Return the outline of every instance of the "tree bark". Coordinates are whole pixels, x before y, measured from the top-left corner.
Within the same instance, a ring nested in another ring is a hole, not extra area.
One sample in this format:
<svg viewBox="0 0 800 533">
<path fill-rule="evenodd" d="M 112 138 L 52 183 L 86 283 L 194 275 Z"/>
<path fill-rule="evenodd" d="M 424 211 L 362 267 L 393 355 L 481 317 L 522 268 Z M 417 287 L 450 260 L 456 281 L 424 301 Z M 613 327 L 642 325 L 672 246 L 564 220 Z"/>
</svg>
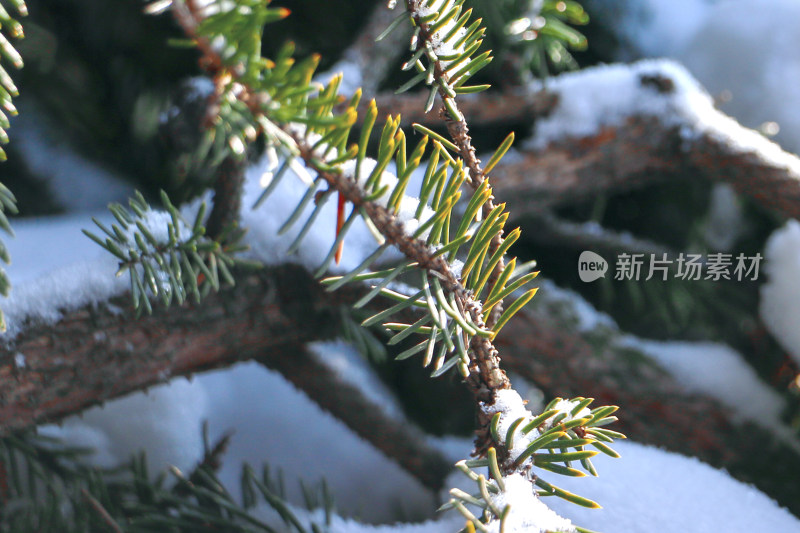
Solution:
<svg viewBox="0 0 800 533">
<path fill-rule="evenodd" d="M 200 303 L 154 309 L 154 315 L 134 318 L 126 294 L 96 308 L 88 307 L 70 313 L 56 324 L 31 325 L 16 339 L 14 347 L 0 351 L 0 435 L 36 424 L 53 421 L 111 399 L 178 377 L 225 366 L 252 358 L 277 371 L 324 408 L 430 488 L 438 491 L 451 465 L 439 452 L 429 446 L 412 424 L 387 417 L 356 388 L 340 381 L 335 374 L 308 354 L 305 343 L 339 337 L 339 306 L 351 304 L 365 293 L 364 286 L 349 286 L 332 293 L 325 291 L 302 267 L 287 265 L 240 276 L 236 287 L 210 295 Z"/>
<path fill-rule="evenodd" d="M 14 347 L 0 352 L 0 427 L 3 433 L 54 420 L 124 394 L 180 376 L 270 354 L 289 353 L 307 342 L 336 337 L 336 318 L 331 308 L 347 293 L 325 294 L 301 268 L 286 266 L 240 277 L 237 287 L 210 295 L 198 305 L 192 304 L 166 309 L 156 306 L 153 315 L 135 319 L 126 294 L 96 308 L 88 307 L 69 313 L 56 324 L 30 325 L 14 342 Z"/>
</svg>

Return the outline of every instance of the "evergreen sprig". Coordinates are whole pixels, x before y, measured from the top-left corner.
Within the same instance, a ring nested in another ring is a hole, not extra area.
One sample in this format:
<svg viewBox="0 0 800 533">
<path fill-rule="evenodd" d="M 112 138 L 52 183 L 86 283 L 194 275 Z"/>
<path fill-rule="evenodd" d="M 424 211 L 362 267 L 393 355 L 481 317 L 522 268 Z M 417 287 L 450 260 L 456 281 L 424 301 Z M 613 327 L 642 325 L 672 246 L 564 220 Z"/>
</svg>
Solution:
<svg viewBox="0 0 800 533">
<path fill-rule="evenodd" d="M 472 494 L 456 488 L 450 491 L 452 498 L 441 508 L 458 510 L 475 530 L 486 531 L 491 521 L 499 521 L 501 532 L 511 509 L 507 507 L 501 509 L 496 505 L 497 496 L 506 490 L 505 472 L 523 472 L 533 484 L 532 488 L 538 497 L 557 496 L 580 506 L 594 509 L 600 507 L 597 502 L 565 490 L 545 480 L 541 471 L 572 477 L 584 477 L 586 472 L 597 477 L 597 472 L 590 459 L 600 452 L 615 458 L 620 456 L 608 445 L 616 439 L 624 439 L 625 435 L 604 428 L 618 419 L 612 414 L 617 410 L 617 406 L 605 406 L 588 410 L 594 399 L 579 397 L 571 400 L 553 399 L 540 415 L 518 417 L 513 422 L 503 421 L 504 433 L 499 430 L 504 413 L 498 412 L 492 416 L 490 431 L 495 446 L 489 448 L 485 458 L 462 460 L 455 466 L 478 485 L 478 491 Z M 469 510 L 468 506 L 478 507 L 482 514 L 477 516 Z M 514 441 L 523 441 L 524 449 L 517 445 Z M 475 470 L 486 469 L 486 475 Z M 589 530 L 575 527 L 581 532 Z M 576 469 L 577 462 L 583 470 Z"/>
<path fill-rule="evenodd" d="M 419 73 L 397 91 L 402 92 L 424 82 L 431 87 L 426 106 L 426 113 L 433 107 L 436 94 L 439 94 L 452 120 L 461 122 L 464 118 L 453 102 L 457 94 L 480 92 L 489 88 L 489 85 L 466 85 L 469 79 L 489 64 L 492 60 L 491 51 L 478 53 L 485 31 L 481 24 L 482 20 L 478 19 L 470 23 L 471 9 L 462 12 L 465 0 L 407 0 L 408 15 L 414 27 L 414 36 L 411 43 L 411 57 L 403 66 L 404 70 L 414 69 Z"/>
<path fill-rule="evenodd" d="M 193 221 L 190 225 L 162 190 L 162 201 L 166 208 L 165 212 L 154 212 L 140 193 L 129 200 L 130 210 L 119 204 L 110 204 L 109 209 L 117 221 L 109 227 L 93 217 L 94 222 L 105 235 L 105 239 L 83 229 L 85 234 L 120 260 L 117 276 L 128 273 L 130 278 L 132 302 L 137 312 L 152 312 L 151 297 L 158 298 L 166 307 L 174 301 L 181 305 L 190 296 L 197 302 L 211 290 L 218 291 L 222 282 L 232 286 L 235 282 L 230 270 L 235 264 L 233 254 L 246 248 L 239 243 L 244 232 L 235 228 L 220 237 L 219 241 L 205 237 L 204 217 L 206 209 L 204 203 L 200 205 Z"/>
<path fill-rule="evenodd" d="M 5 6 L 13 6 L 14 10 L 21 16 L 27 15 L 27 7 L 24 0 L 1 0 L 0 5 L 0 56 L 4 60 L 0 65 L 0 144 L 7 144 L 9 140 L 7 130 L 10 126 L 9 115 L 13 116 L 17 114 L 16 108 L 11 100 L 19 95 L 18 90 L 11 76 L 2 63 L 9 64 L 17 69 L 23 68 L 23 60 L 19 53 L 9 39 L 9 37 L 16 39 L 24 37 L 23 27 L 19 21 L 9 13 Z M 6 152 L 0 147 L 0 160 L 6 160 Z"/>
<path fill-rule="evenodd" d="M 24 37 L 23 27 L 19 21 L 9 13 L 5 6 L 11 5 L 20 16 L 27 16 L 27 7 L 24 0 L 0 0 L 0 57 L 4 60 L 0 62 L 0 144 L 7 144 L 9 140 L 7 130 L 10 126 L 9 117 L 18 114 L 12 100 L 20 94 L 11 76 L 5 68 L 4 63 L 9 63 L 16 69 L 22 68 L 23 60 L 9 38 L 19 39 Z M 6 213 L 14 214 L 18 212 L 16 205 L 16 198 L 8 188 L 0 183 L 0 229 L 13 236 L 13 232 L 7 218 Z M 10 282 L 4 269 L 0 267 L 0 294 L 7 297 L 11 287 Z M 0 240 L 0 260 L 6 264 L 10 264 L 10 257 L 4 244 Z M 0 332 L 6 332 L 6 323 L 2 310 L 0 310 Z M 0 161 L 5 161 L 7 157 L 5 150 L 0 146 Z"/>
<path fill-rule="evenodd" d="M 191 533 L 222 530 L 233 533 L 276 533 L 280 531 L 292 531 L 296 533 L 319 533 L 329 525 L 334 509 L 333 499 L 326 485 L 301 485 L 308 510 L 323 509 L 323 516 L 317 521 L 304 517 L 287 502 L 281 477 L 273 474 L 267 464 L 259 472 L 248 465 L 243 465 L 241 479 L 242 502 L 236 501 L 223 487 L 215 472 L 214 464 L 226 440 L 211 447 L 204 432 L 205 459 L 190 473 L 185 474 L 175 468 L 151 478 L 145 454 L 134 455 L 123 467 L 108 469 L 87 466 L 89 450 L 65 445 L 57 439 L 29 433 L 0 439 L 0 499 L 3 503 L 0 530 L 5 533 L 29 533 L 33 531 L 56 531 L 66 533 L 84 533 L 88 531 L 102 531 L 138 533 Z M 264 519 L 264 513 L 256 509 L 264 504 L 275 512 L 282 525 Z"/>
<path fill-rule="evenodd" d="M 545 76 L 552 70 L 576 69 L 578 65 L 571 52 L 587 50 L 587 38 L 572 26 L 583 25 L 589 23 L 589 17 L 580 4 L 572 0 L 511 0 L 498 3 L 497 9 L 505 11 L 503 19 L 508 20 L 512 11 L 519 14 L 504 26 L 503 31 L 512 45 L 521 50 L 522 64 L 530 68 L 540 76 Z M 525 4 L 520 10 L 520 3 Z"/>
</svg>

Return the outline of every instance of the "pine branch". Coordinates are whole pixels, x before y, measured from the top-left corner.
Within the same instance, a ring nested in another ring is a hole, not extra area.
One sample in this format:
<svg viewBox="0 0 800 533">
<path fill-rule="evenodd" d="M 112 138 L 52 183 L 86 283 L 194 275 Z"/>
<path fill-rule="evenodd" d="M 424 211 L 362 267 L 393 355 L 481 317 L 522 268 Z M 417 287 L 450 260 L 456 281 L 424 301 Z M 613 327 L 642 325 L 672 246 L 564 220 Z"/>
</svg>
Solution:
<svg viewBox="0 0 800 533">
<path fill-rule="evenodd" d="M 250 465 L 243 465 L 241 480 L 242 502 L 235 501 L 212 470 L 201 463 L 189 478 L 175 468 L 155 478 L 150 478 L 145 453 L 131 457 L 128 463 L 114 469 L 104 469 L 88 466 L 83 457 L 87 451 L 69 447 L 57 440 L 28 434 L 0 439 L 0 464 L 8 465 L 10 472 L 2 494 L 10 503 L 3 508 L 2 529 L 9 532 L 56 531 L 67 533 L 82 533 L 87 531 L 136 532 L 169 531 L 175 533 L 192 533 L 223 530 L 232 533 L 275 533 L 279 531 L 318 532 L 330 525 L 334 510 L 333 501 L 324 482 L 320 488 L 302 486 L 309 511 L 321 509 L 325 513 L 322 520 L 303 510 L 298 510 L 286 501 L 280 478 L 276 481 L 265 464 L 258 474 Z M 263 512 L 270 508 L 283 523 L 282 527 L 272 521 L 263 521 Z"/>
<path fill-rule="evenodd" d="M 460 59 L 473 48 L 477 49 L 481 43 L 480 36 L 483 30 L 476 30 L 470 35 L 469 29 L 463 44 L 464 49 L 455 46 L 455 53 L 460 55 L 453 61 L 454 65 L 461 61 L 466 64 L 453 72 L 453 64 L 446 64 L 436 54 L 448 45 L 446 37 L 441 36 L 449 26 L 443 26 L 435 19 L 428 22 L 430 16 L 428 2 L 421 0 L 407 0 L 406 4 L 410 17 L 418 30 L 412 52 L 425 49 L 432 68 L 432 77 L 435 82 L 433 86 L 443 103 L 441 114 L 445 121 L 449 133 L 458 149 L 459 154 L 471 172 L 467 182 L 475 191 L 487 178 L 472 144 L 467 123 L 456 102 L 456 95 L 459 84 L 463 91 L 463 83 L 491 60 L 487 52 L 474 59 L 470 58 Z M 492 330 L 498 322 L 503 312 L 503 303 L 501 299 L 492 309 L 486 320 L 487 327 Z M 496 264 L 488 280 L 489 292 L 493 288 L 505 269 L 505 259 L 501 258 Z M 496 353 L 490 356 L 491 348 L 480 342 L 472 348 L 477 351 L 477 358 L 490 360 L 496 357 Z M 490 242 L 488 255 L 492 256 L 503 244 L 503 234 L 499 231 Z M 488 216 L 496 207 L 491 195 L 484 203 L 482 209 L 484 217 Z M 452 6 L 448 1 L 437 5 L 444 11 L 460 9 Z M 450 16 L 442 13 L 439 18 Z M 458 18 L 456 13 L 452 18 Z M 513 143 L 513 133 L 510 138 Z M 469 42 L 475 40 L 474 45 Z"/>
<path fill-rule="evenodd" d="M 257 121 L 262 117 L 262 126 L 267 132 L 280 137 L 286 143 L 335 190 L 354 205 L 356 209 L 363 207 L 373 223 L 390 244 L 397 246 L 408 258 L 414 261 L 421 267 L 435 273 L 441 281 L 445 292 L 455 296 L 460 313 L 468 314 L 476 328 L 483 330 L 484 326 L 480 305 L 468 295 L 468 291 L 459 281 L 444 258 L 436 256 L 426 243 L 418 238 L 410 239 L 405 233 L 402 223 L 384 207 L 373 201 L 366 201 L 364 193 L 356 182 L 334 171 L 322 161 L 305 137 L 287 126 L 274 127 L 269 112 L 264 107 L 268 100 L 254 92 L 250 82 L 234 69 L 225 70 L 237 83 L 236 95 L 242 102 L 246 103 Z M 474 336 L 471 342 L 471 348 L 477 352 L 476 363 L 473 369 L 478 378 L 472 380 L 473 390 L 482 397 L 496 389 L 508 387 L 508 381 L 499 366 L 499 357 L 486 336 Z M 198 29 L 203 22 L 202 14 L 193 7 L 193 3 L 174 2 L 174 12 L 177 20 L 187 34 L 195 41 L 205 57 L 204 62 L 212 73 L 223 68 L 225 61 L 209 43 L 208 38 L 198 34 Z M 342 126 L 348 130 L 353 121 L 349 119 Z M 327 98 L 327 93 L 323 93 L 319 98 Z M 489 257 L 497 250 L 490 249 Z M 465 374 L 470 371 L 465 368 L 461 371 Z M 335 91 L 336 80 L 331 87 Z M 489 292 L 494 287 L 489 285 Z M 352 107 L 358 102 L 354 100 Z"/>
<path fill-rule="evenodd" d="M 4 434 L 36 424 L 55 420 L 104 401 L 178 377 L 258 357 L 265 360 L 302 350 L 303 343 L 334 338 L 339 335 L 338 316 L 331 310 L 360 298 L 364 291 L 327 293 L 300 267 L 283 266 L 248 275 L 237 271 L 239 283 L 229 290 L 209 295 L 201 305 L 186 303 L 183 307 L 154 308 L 153 314 L 136 319 L 127 304 L 127 295 L 112 299 L 107 306 L 87 307 L 67 314 L 55 325 L 29 325 L 15 340 L 13 346 L 0 351 L 0 433 Z"/>
<path fill-rule="evenodd" d="M 335 256 L 338 259 L 346 231 L 359 215 L 369 224 L 380 244 L 377 250 L 344 276 L 327 280 L 331 291 L 350 281 L 383 278 L 363 301 L 381 293 L 400 302 L 365 321 L 366 326 L 413 306 L 428 308 L 428 315 L 413 324 L 387 323 L 385 327 L 399 331 L 390 342 L 396 342 L 412 333 L 428 338 L 399 358 L 425 350 L 425 366 L 432 362 L 438 340 L 441 344 L 434 363 L 433 377 L 457 366 L 479 404 L 477 454 L 486 456 L 498 489 L 503 492 L 503 478 L 534 466 L 557 473 L 577 473 L 568 464 L 579 459 L 586 470 L 594 473 L 590 458 L 595 452 L 582 449 L 587 443 L 612 456 L 615 452 L 600 442 L 623 436 L 599 427 L 617 419 L 608 416 L 616 407 L 585 408 L 591 400 L 558 401 L 555 410 L 533 418 L 511 387 L 507 377 L 499 366 L 499 354 L 491 341 L 516 312 L 530 300 L 536 290 L 529 290 L 503 311 L 502 300 L 532 280 L 535 273 L 511 282 L 516 260 L 511 261 L 506 269 L 503 256 L 520 234 L 515 230 L 502 239 L 508 215 L 502 204 L 494 206 L 491 191 L 485 176 L 499 161 L 513 143 L 513 133 L 499 147 L 483 170 L 473 152 L 466 125 L 452 98 L 459 92 L 477 92 L 485 87 L 463 87 L 463 82 L 489 62 L 488 52 L 471 59 L 470 55 L 480 46 L 479 21 L 461 33 L 469 10 L 450 29 L 447 24 L 459 16 L 462 0 L 431 2 L 414 13 L 412 2 L 406 3 L 417 28 L 412 48 L 417 48 L 411 62 L 421 72 L 402 89 L 428 77 L 432 96 L 438 91 L 452 120 L 455 144 L 429 130 L 409 155 L 399 117 L 389 117 L 385 123 L 377 149 L 377 161 L 366 161 L 369 137 L 378 113 L 373 101 L 368 108 L 358 144 L 347 146 L 362 91 L 356 91 L 343 111 L 335 113 L 341 76 L 334 76 L 325 87 L 308 88 L 316 66 L 316 58 L 299 64 L 291 58 L 291 48 L 284 48 L 275 62 L 260 57 L 260 25 L 282 14 L 242 0 L 242 4 L 218 5 L 208 14 L 194 8 L 191 0 L 174 11 L 179 23 L 205 56 L 201 62 L 215 75 L 218 91 L 240 116 L 244 111 L 285 159 L 256 206 L 273 191 L 286 170 L 297 157 L 317 178 L 309 178 L 308 190 L 280 231 L 290 228 L 313 199 L 317 205 L 290 249 L 296 249 L 319 212 L 320 207 L 333 191 L 339 195 L 337 237 L 317 273 L 324 273 Z M 509 414 L 498 400 L 504 391 L 514 398 L 530 420 L 525 429 L 533 439 L 524 454 L 512 453 Z M 391 279 L 412 268 L 422 275 L 421 288 L 414 296 L 384 288 Z M 404 254 L 408 262 L 383 273 L 364 273 L 390 245 Z M 419 198 L 412 207 L 404 195 L 411 175 L 418 168 L 425 169 Z M 576 449 L 552 456 L 534 453 L 541 440 L 553 435 L 561 449 Z M 452 213 L 465 181 L 472 187 L 472 195 L 460 220 Z M 481 482 L 482 496 L 491 512 L 485 516 L 486 523 L 496 519 L 504 522 L 508 510 L 499 511 Z M 537 479 L 546 492 L 577 503 L 597 505 Z M 457 273 L 452 264 L 461 247 L 470 246 L 463 268 Z M 449 66 L 442 63 L 437 55 L 443 46 L 451 46 Z M 259 36 L 242 38 L 242 25 L 254 21 L 253 31 Z M 430 139 L 435 149 L 424 167 L 420 166 Z M 446 68 L 465 64 L 452 75 L 453 85 L 447 76 Z M 475 527 L 486 529 L 483 521 L 465 514 Z M 425 53 L 431 62 L 427 72 L 419 59 Z M 387 164 L 396 163 L 396 176 L 386 173 Z M 235 138 L 242 143 L 252 135 L 242 134 Z M 345 220 L 346 204 L 354 206 Z M 498 432 L 499 418 L 505 437 Z M 457 160 L 448 151 L 461 153 Z M 441 13 L 428 8 L 432 2 Z M 460 511 L 463 507 L 457 500 L 453 503 Z"/>
</svg>

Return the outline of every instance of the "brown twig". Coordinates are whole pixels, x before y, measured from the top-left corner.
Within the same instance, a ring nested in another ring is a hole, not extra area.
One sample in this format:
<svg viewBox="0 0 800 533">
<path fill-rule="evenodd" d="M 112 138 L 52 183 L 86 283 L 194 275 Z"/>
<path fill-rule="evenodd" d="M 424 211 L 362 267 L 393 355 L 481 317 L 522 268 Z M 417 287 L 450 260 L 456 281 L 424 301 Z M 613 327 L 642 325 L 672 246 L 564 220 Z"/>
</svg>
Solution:
<svg viewBox="0 0 800 533">
<path fill-rule="evenodd" d="M 459 111 L 454 97 L 442 88 L 450 83 L 446 68 L 439 59 L 431 60 L 433 64 L 434 70 L 434 78 L 438 81 L 438 94 L 443 103 L 441 114 L 445 121 L 450 136 L 459 150 L 459 154 L 470 172 L 467 182 L 474 191 L 485 181 L 489 179 L 484 173 L 471 141 L 468 126 L 463 114 Z M 470 349 L 473 355 L 470 366 L 470 373 L 467 382 L 479 401 L 488 404 L 494 403 L 496 390 L 511 388 L 510 382 L 500 366 L 500 359 L 498 351 L 489 339 L 474 335 L 470 342 Z M 406 7 L 419 30 L 417 46 L 430 46 L 433 41 L 431 25 L 423 20 L 422 13 L 423 2 L 419 0 L 406 0 Z M 483 455 L 492 442 L 488 431 L 490 419 L 483 409 L 478 409 L 478 426 L 475 452 L 479 455 Z M 491 330 L 497 323 L 503 311 L 502 300 L 492 308 L 485 320 L 485 326 Z M 504 261 L 501 257 L 488 278 L 487 285 L 489 292 L 493 288 L 506 267 Z M 490 258 L 503 244 L 503 232 L 499 231 L 491 240 L 487 254 Z M 490 196 L 481 208 L 485 218 L 495 207 L 494 197 Z M 448 109 L 456 110 L 455 117 Z M 482 312 L 479 317 L 484 320 Z"/>
<path fill-rule="evenodd" d="M 398 464 L 427 487 L 435 491 L 440 490 L 448 473 L 452 470 L 452 464 L 436 449 L 429 445 L 421 431 L 407 421 L 391 418 L 364 396 L 359 389 L 340 380 L 333 371 L 305 349 L 288 357 L 273 357 L 266 360 L 259 359 L 264 365 L 279 372 L 289 381 L 301 389 L 317 404 L 347 425 L 353 431 Z"/>
<path fill-rule="evenodd" d="M 238 221 L 240 212 L 242 191 L 247 161 L 234 155 L 229 155 L 219 164 L 215 171 L 213 207 L 206 223 L 207 234 L 211 239 L 218 240 L 225 230 L 229 228 Z"/>
<path fill-rule="evenodd" d="M 327 293 L 299 266 L 283 266 L 248 275 L 238 271 L 237 284 L 234 288 L 209 295 L 200 305 L 187 304 L 167 309 L 156 307 L 152 315 L 135 319 L 127 294 L 111 299 L 107 306 L 87 307 L 68 313 L 55 325 L 29 325 L 14 341 L 14 347 L 0 350 L 0 433 L 5 434 L 39 423 L 53 421 L 116 397 L 178 377 L 255 358 L 277 357 L 300 348 L 306 342 L 334 338 L 339 334 L 337 313 L 332 311 L 348 299 L 349 287 L 332 294 Z M 20 369 L 14 362 L 17 353 L 25 354 L 25 367 Z"/>
</svg>

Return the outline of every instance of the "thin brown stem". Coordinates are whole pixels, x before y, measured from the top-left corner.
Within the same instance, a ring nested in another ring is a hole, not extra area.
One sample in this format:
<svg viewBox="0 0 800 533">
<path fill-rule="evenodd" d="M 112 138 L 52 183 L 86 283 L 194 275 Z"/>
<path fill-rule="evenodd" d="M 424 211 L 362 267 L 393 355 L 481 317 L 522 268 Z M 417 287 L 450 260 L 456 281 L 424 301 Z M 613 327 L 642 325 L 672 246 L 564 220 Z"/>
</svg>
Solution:
<svg viewBox="0 0 800 533">
<path fill-rule="evenodd" d="M 471 172 L 467 182 L 473 190 L 477 189 L 483 181 L 488 179 L 483 170 L 480 161 L 476 155 L 476 150 L 472 144 L 468 126 L 463 114 L 458 109 L 456 98 L 443 89 L 451 83 L 445 66 L 438 58 L 432 61 L 434 69 L 434 77 L 437 81 L 439 96 L 444 104 L 441 112 L 452 140 L 459 149 L 459 154 Z M 422 21 L 422 0 L 406 0 L 407 9 L 415 24 L 419 27 L 418 46 L 429 46 L 433 41 L 433 34 L 430 23 Z M 486 318 L 486 325 L 490 330 L 496 325 L 503 311 L 503 302 L 501 301 L 493 307 Z M 501 258 L 494 268 L 488 280 L 487 285 L 489 292 L 494 287 L 498 279 L 505 269 L 505 261 Z M 499 231 L 492 239 L 489 245 L 488 258 L 503 245 L 503 232 Z M 485 217 L 495 208 L 494 197 L 490 196 L 481 208 Z M 448 108 L 456 110 L 456 116 L 449 112 Z M 473 349 L 480 348 L 473 344 Z"/>
<path fill-rule="evenodd" d="M 246 159 L 241 159 L 229 154 L 219 165 L 216 169 L 216 179 L 214 185 L 214 192 L 213 207 L 206 223 L 207 236 L 217 241 L 220 236 L 238 220 L 241 206 L 242 189 L 244 181 L 244 175 L 246 167 Z"/>
</svg>

